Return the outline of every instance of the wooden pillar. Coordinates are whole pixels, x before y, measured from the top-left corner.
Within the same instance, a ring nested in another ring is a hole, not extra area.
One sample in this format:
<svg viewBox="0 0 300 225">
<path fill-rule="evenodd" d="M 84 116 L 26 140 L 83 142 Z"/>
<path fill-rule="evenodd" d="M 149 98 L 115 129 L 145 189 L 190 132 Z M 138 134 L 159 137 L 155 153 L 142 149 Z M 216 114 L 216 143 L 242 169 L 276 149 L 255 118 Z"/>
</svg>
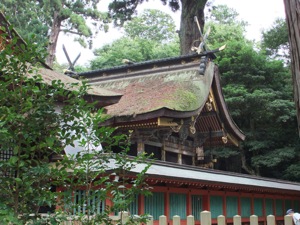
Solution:
<svg viewBox="0 0 300 225">
<path fill-rule="evenodd" d="M 251 215 L 255 214 L 254 213 L 254 196 L 252 193 L 251 198 Z"/>
<path fill-rule="evenodd" d="M 189 215 L 188 217 L 187 215 L 187 225 L 194 225 L 195 224 L 195 220 L 193 215 Z"/>
<path fill-rule="evenodd" d="M 106 197 L 105 203 L 105 207 L 107 207 L 111 208 L 113 205 L 113 203 L 111 199 L 110 201 L 110 196 L 107 198 Z M 114 214 L 114 212 L 110 212 L 110 214 L 108 215 L 113 216 Z M 112 194 L 108 194 L 110 195 Z"/>
<path fill-rule="evenodd" d="M 178 153 L 178 162 L 177 160 L 178 164 L 182 164 L 182 153 Z"/>
<path fill-rule="evenodd" d="M 165 145 L 165 141 L 163 141 L 161 149 L 161 159 L 162 161 L 166 161 L 166 156 Z"/>
<path fill-rule="evenodd" d="M 139 212 L 138 211 L 139 215 L 145 214 L 145 199 L 144 195 L 139 195 L 139 197 L 138 201 L 139 207 L 138 206 Z"/>
<path fill-rule="evenodd" d="M 191 191 L 190 189 L 187 195 L 187 215 L 191 215 L 192 213 L 192 204 L 191 197 L 192 199 Z M 195 216 L 194 214 L 193 216 Z"/>
<path fill-rule="evenodd" d="M 241 225 L 242 224 L 241 221 L 241 216 L 237 215 L 233 217 L 233 225 Z"/>
<path fill-rule="evenodd" d="M 168 222 L 169 221 L 170 215 L 170 194 L 169 187 L 165 193 L 165 207 L 164 205 L 165 209 L 165 214 L 167 218 Z"/>
<path fill-rule="evenodd" d="M 153 216 L 150 215 L 148 221 L 147 219 L 147 223 L 145 224 L 149 225 L 153 225 Z"/>
<path fill-rule="evenodd" d="M 210 208 L 210 196 L 209 191 L 207 194 L 202 196 L 203 203 L 202 204 L 203 210 L 208 210 L 209 212 Z"/>
<path fill-rule="evenodd" d="M 227 194 L 225 191 L 225 195 L 222 196 L 222 202 L 223 208 L 222 206 L 223 212 L 223 216 L 224 214 L 227 218 L 227 204 L 226 206 L 227 199 L 226 198 Z"/>
<path fill-rule="evenodd" d="M 258 225 L 258 216 L 255 215 L 251 215 L 250 218 L 250 225 Z"/>
<path fill-rule="evenodd" d="M 268 215 L 267 218 L 267 225 L 276 225 L 276 223 L 275 216 L 273 215 Z"/>
<path fill-rule="evenodd" d="M 145 150 L 145 145 L 142 139 L 138 139 L 137 144 L 137 155 L 138 155 L 142 154 Z"/>
<path fill-rule="evenodd" d="M 217 218 L 217 225 L 226 225 L 226 220 L 224 215 L 219 215 Z"/>
<path fill-rule="evenodd" d="M 164 215 L 163 215 L 159 217 L 159 225 L 167 225 L 167 217 Z"/>
<path fill-rule="evenodd" d="M 180 225 L 181 223 L 180 224 L 181 219 L 180 221 L 180 216 L 176 215 L 172 217 L 173 219 L 173 225 Z"/>
<path fill-rule="evenodd" d="M 202 211 L 200 214 L 200 221 L 201 225 L 209 225 L 213 224 L 211 222 L 211 212 L 209 211 Z"/>
<path fill-rule="evenodd" d="M 293 225 L 293 217 L 290 215 L 285 215 L 284 218 L 284 224 L 287 225 Z"/>
<path fill-rule="evenodd" d="M 241 212 L 242 214 L 241 205 L 241 192 L 239 192 L 238 201 L 238 215 L 241 215 L 242 217 Z"/>
</svg>

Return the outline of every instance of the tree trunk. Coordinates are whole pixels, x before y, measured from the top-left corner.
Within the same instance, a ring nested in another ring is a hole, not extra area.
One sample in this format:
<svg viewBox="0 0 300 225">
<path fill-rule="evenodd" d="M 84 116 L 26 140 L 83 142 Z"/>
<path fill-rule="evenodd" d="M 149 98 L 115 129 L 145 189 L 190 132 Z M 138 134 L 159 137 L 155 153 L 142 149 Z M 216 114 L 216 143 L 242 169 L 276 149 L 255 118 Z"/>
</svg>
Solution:
<svg viewBox="0 0 300 225">
<path fill-rule="evenodd" d="M 48 55 L 46 59 L 46 64 L 51 67 L 53 66 L 53 63 L 55 59 L 55 55 L 56 51 L 57 42 L 60 31 L 61 24 L 62 20 L 59 18 L 58 13 L 59 12 L 54 12 L 53 23 L 51 29 L 49 41 L 47 52 L 48 52 Z"/>
<path fill-rule="evenodd" d="M 300 4 L 299 0 L 284 0 L 285 7 L 286 19 L 288 29 L 289 37 L 290 48 L 291 62 L 291 67 L 293 80 L 294 92 L 294 99 L 296 106 L 297 113 L 298 127 L 299 137 L 300 135 L 300 93 L 299 95 L 300 87 L 300 31 L 300 18 L 299 14 L 300 10 Z"/>
<path fill-rule="evenodd" d="M 240 146 L 239 148 L 241 155 L 241 159 L 242 167 L 248 174 L 253 175 L 257 175 L 255 171 L 248 165 L 246 158 L 247 158 L 246 156 L 245 149 L 244 151 L 243 147 Z"/>
<path fill-rule="evenodd" d="M 179 33 L 180 41 L 181 55 L 185 55 L 191 52 L 191 48 L 195 40 L 199 40 L 200 36 L 200 35 L 196 22 L 194 21 L 194 17 L 197 16 L 201 29 L 203 32 L 204 22 L 204 8 L 207 1 L 208 0 L 181 0 L 182 9 L 181 14 L 180 32 Z"/>
</svg>

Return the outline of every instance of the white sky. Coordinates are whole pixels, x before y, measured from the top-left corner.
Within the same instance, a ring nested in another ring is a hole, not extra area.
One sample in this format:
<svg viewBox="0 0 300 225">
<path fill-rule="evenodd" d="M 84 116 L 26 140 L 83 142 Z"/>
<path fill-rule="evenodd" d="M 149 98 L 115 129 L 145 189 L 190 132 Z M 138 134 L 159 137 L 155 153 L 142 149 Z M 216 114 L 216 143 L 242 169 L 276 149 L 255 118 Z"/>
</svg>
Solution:
<svg viewBox="0 0 300 225">
<path fill-rule="evenodd" d="M 239 18 L 249 23 L 247 31 L 247 38 L 251 39 L 260 40 L 261 30 L 270 28 L 275 19 L 285 17 L 284 6 L 283 0 L 217 0 L 213 0 L 213 5 L 219 5 L 224 4 L 236 10 L 239 14 Z M 81 56 L 77 62 L 77 64 L 84 65 L 94 57 L 92 51 L 94 50 L 84 49 L 77 43 L 73 42 L 73 37 L 60 34 L 57 47 L 57 59 L 60 64 L 67 63 L 67 61 L 62 49 L 62 44 L 64 44 L 72 61 L 74 60 L 80 52 Z M 147 2 L 142 4 L 138 9 L 140 12 L 144 9 L 158 9 L 168 13 L 172 16 L 178 28 L 179 28 L 180 18 L 180 12 L 175 13 L 171 12 L 167 6 L 163 6 L 160 0 L 150 0 Z M 98 48 L 105 44 L 109 43 L 118 38 L 121 37 L 121 31 L 117 29 L 110 29 L 109 33 L 100 32 L 94 42 L 93 49 Z M 106 9 L 108 0 L 101 0 L 98 7 Z"/>
</svg>

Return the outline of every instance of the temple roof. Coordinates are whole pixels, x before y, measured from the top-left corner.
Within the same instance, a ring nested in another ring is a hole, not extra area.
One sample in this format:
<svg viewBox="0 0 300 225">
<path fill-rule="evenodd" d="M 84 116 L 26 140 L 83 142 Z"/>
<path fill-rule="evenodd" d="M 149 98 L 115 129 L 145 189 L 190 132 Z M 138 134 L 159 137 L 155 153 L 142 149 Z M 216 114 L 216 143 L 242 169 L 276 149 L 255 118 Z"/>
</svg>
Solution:
<svg viewBox="0 0 300 225">
<path fill-rule="evenodd" d="M 186 166 L 173 163 L 169 162 L 164 162 L 154 161 L 146 173 L 148 176 L 148 180 L 156 178 L 159 182 L 163 181 L 167 183 L 169 179 L 174 185 L 174 180 L 179 183 L 181 182 L 184 183 L 188 182 L 189 184 L 194 182 L 196 187 L 199 182 L 202 187 L 212 185 L 220 189 L 228 188 L 236 190 L 244 190 L 262 192 L 262 193 L 275 192 L 282 194 L 282 191 L 287 191 L 296 196 L 300 196 L 300 183 L 292 182 L 284 180 L 273 179 L 250 175 L 217 170 L 213 169 L 205 169 L 193 166 L 186 167 Z M 137 164 L 135 168 L 130 171 L 138 174 L 145 168 L 145 164 Z"/>
<path fill-rule="evenodd" d="M 122 95 L 118 93 L 94 86 L 90 86 L 88 90 L 87 89 L 87 94 L 86 98 L 91 101 L 97 101 L 99 106 L 101 107 L 117 103 Z M 43 82 L 49 85 L 51 85 L 52 81 L 56 80 L 60 80 L 65 86 L 65 89 L 70 90 L 75 90 L 76 88 L 77 87 L 70 84 L 77 84 L 80 86 L 82 85 L 82 81 L 80 81 L 71 77 L 54 71 L 50 69 L 44 68 L 39 68 L 38 72 L 41 76 L 43 80 Z M 32 74 L 28 76 L 32 76 L 34 74 Z"/>
<path fill-rule="evenodd" d="M 214 63 L 210 61 L 204 76 L 199 75 L 199 71 L 195 68 L 182 68 L 175 70 L 166 72 L 156 71 L 149 71 L 149 73 L 142 76 L 135 76 L 127 78 L 123 78 L 116 80 L 110 80 L 92 83 L 92 86 L 106 89 L 121 93 L 123 96 L 118 103 L 110 106 L 106 108 L 109 115 L 118 117 L 122 116 L 131 117 L 142 114 L 149 113 L 165 109 L 180 114 L 186 112 L 198 110 L 203 107 L 207 99 L 213 78 L 213 73 Z"/>
<path fill-rule="evenodd" d="M 238 142 L 245 139 L 245 136 L 236 125 L 229 114 L 221 89 L 218 68 L 212 60 L 213 56 L 205 53 L 201 55 L 189 55 L 166 59 L 150 61 L 112 68 L 92 71 L 79 74 L 81 76 L 87 78 L 92 86 L 105 89 L 119 93 L 123 95 L 118 103 L 105 107 L 107 113 L 110 117 L 106 124 L 120 127 L 163 126 L 179 126 L 185 123 L 189 123 L 205 136 L 211 136 L 210 140 L 214 141 L 212 136 L 216 136 L 214 145 L 222 144 L 222 136 L 230 137 L 230 144 L 238 145 Z M 200 70 L 200 64 L 205 64 L 206 68 L 204 74 Z"/>
</svg>

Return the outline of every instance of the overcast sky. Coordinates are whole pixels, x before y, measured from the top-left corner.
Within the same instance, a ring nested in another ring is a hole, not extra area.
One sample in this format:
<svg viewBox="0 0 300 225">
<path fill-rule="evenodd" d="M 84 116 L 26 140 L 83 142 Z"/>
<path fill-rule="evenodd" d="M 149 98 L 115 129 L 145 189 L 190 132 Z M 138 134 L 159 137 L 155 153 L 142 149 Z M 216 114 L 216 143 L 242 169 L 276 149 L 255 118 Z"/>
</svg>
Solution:
<svg viewBox="0 0 300 225">
<path fill-rule="evenodd" d="M 219 5 L 224 4 L 236 10 L 239 14 L 239 18 L 249 23 L 247 30 L 247 38 L 259 40 L 262 29 L 269 29 L 276 18 L 284 18 L 285 16 L 283 0 L 217 0 L 213 0 L 213 5 Z M 92 50 L 84 49 L 80 47 L 78 43 L 73 43 L 73 37 L 67 37 L 61 33 L 58 41 L 57 52 L 57 59 L 60 64 L 67 63 L 67 61 L 62 49 L 62 44 L 64 44 L 72 61 L 74 60 L 79 53 L 82 55 L 76 63 L 83 65 L 93 58 Z M 149 1 L 139 6 L 138 11 L 140 12 L 146 9 L 158 9 L 168 13 L 172 16 L 178 28 L 179 28 L 180 18 L 180 12 L 174 13 L 172 12 L 158 0 L 149 0 Z M 117 38 L 119 38 L 121 33 L 119 29 L 109 29 L 111 30 L 107 33 L 100 32 L 94 42 L 93 48 L 98 48 L 105 44 L 109 43 Z M 108 0 L 101 0 L 99 4 L 100 8 L 106 9 Z"/>
</svg>

